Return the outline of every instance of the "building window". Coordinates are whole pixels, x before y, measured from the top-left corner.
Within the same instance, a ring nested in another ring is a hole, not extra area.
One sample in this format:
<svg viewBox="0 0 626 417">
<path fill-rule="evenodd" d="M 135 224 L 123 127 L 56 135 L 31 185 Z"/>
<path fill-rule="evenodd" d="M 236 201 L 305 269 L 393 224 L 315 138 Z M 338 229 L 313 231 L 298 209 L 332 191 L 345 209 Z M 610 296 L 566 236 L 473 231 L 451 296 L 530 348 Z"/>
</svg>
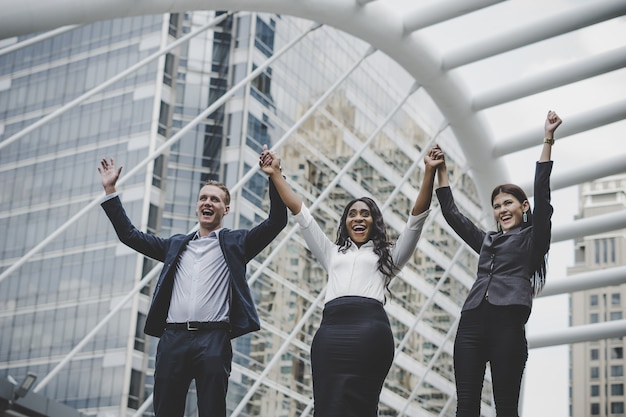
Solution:
<svg viewBox="0 0 626 417">
<path fill-rule="evenodd" d="M 611 384 L 611 395 L 614 396 L 620 396 L 624 395 L 624 388 L 623 384 L 619 383 L 620 384 Z"/>
<path fill-rule="evenodd" d="M 164 71 L 163 83 L 171 87 L 172 83 L 173 77 L 175 70 L 174 71 L 175 61 L 175 56 L 170 53 L 167 53 L 165 58 Z"/>
<path fill-rule="evenodd" d="M 228 68 L 230 55 L 230 50 L 232 39 L 229 29 L 225 32 L 213 32 L 213 47 L 211 53 L 211 71 L 217 73 L 219 79 L 226 78 L 225 76 L 228 72 Z M 218 96 L 222 96 L 218 92 Z"/>
<path fill-rule="evenodd" d="M 611 402 L 611 414 L 617 415 L 621 415 L 624 414 L 624 403 L 622 402 Z"/>
<path fill-rule="evenodd" d="M 590 396 L 593 397 L 598 397 L 600 394 L 600 386 L 598 385 L 591 385 L 590 388 Z"/>
<path fill-rule="evenodd" d="M 615 242 L 615 238 L 605 238 L 601 239 L 597 239 L 594 241 L 595 255 L 595 263 L 598 264 L 615 263 L 616 259 Z"/>
<path fill-rule="evenodd" d="M 594 306 L 598 306 L 598 295 L 596 294 L 592 294 L 594 295 L 590 295 L 589 301 L 589 305 L 593 307 Z"/>
<path fill-rule="evenodd" d="M 136 410 L 139 407 L 141 398 L 143 383 L 143 375 L 138 371 L 133 369 L 131 372 L 131 378 L 129 390 L 128 401 L 128 406 Z"/>
<path fill-rule="evenodd" d="M 261 153 L 263 144 L 271 145 L 271 138 L 269 132 L 270 129 L 267 123 L 265 123 L 259 120 L 251 114 L 249 114 L 248 119 L 248 128 L 246 141 L 246 145 L 253 149 L 257 153 Z"/>
<path fill-rule="evenodd" d="M 610 320 L 621 320 L 622 318 L 622 312 L 620 311 L 613 311 L 615 312 L 610 312 Z"/>
<path fill-rule="evenodd" d="M 258 207 L 262 207 L 265 190 L 265 186 L 267 181 L 265 177 L 257 172 L 242 188 L 242 195 L 249 201 Z M 248 172 L 251 168 L 249 165 L 244 163 L 244 172 Z"/>
<path fill-rule="evenodd" d="M 599 349 L 591 349 L 590 352 L 590 359 L 593 360 L 598 360 L 599 358 Z"/>
<path fill-rule="evenodd" d="M 255 47 L 268 57 L 272 56 L 274 48 L 274 35 L 275 35 L 273 27 L 271 27 L 261 19 L 257 18 L 256 22 Z"/>
<path fill-rule="evenodd" d="M 590 370 L 590 378 L 595 379 L 599 378 L 599 367 L 591 367 Z"/>
<path fill-rule="evenodd" d="M 609 241 L 609 260 L 611 263 L 615 263 L 616 261 L 615 239 L 616 238 L 610 238 Z"/>
<path fill-rule="evenodd" d="M 616 306 L 620 306 L 621 304 L 621 294 L 619 293 L 615 293 L 611 294 L 611 305 Z"/>
<path fill-rule="evenodd" d="M 610 373 L 611 377 L 622 377 L 623 375 L 623 366 L 621 365 L 612 365 L 610 368 Z"/>
<path fill-rule="evenodd" d="M 590 315 L 589 322 L 593 324 L 594 323 L 598 323 L 599 319 L 599 317 L 598 313 L 591 313 Z"/>
<path fill-rule="evenodd" d="M 271 87 L 272 68 L 267 68 L 264 72 L 254 79 L 251 83 L 252 88 L 250 90 L 250 94 L 255 98 L 261 102 L 265 107 L 271 108 L 275 107 L 273 103 L 273 99 L 270 93 Z M 253 70 L 256 70 L 256 65 L 253 65 Z"/>
<path fill-rule="evenodd" d="M 270 95 L 271 88 L 271 84 L 272 68 L 268 68 L 251 81 L 251 86 L 255 87 L 258 91 L 268 96 Z M 257 66 L 253 64 L 253 71 L 256 70 Z"/>
<path fill-rule="evenodd" d="M 181 17 L 179 13 L 173 13 L 170 15 L 168 32 L 171 36 L 175 37 L 178 37 L 178 35 L 180 24 Z"/>
<path fill-rule="evenodd" d="M 612 346 L 610 355 L 611 359 L 622 359 L 623 357 L 623 348 L 621 347 L 613 347 Z"/>
<path fill-rule="evenodd" d="M 599 415 L 600 413 L 600 407 L 599 403 L 592 403 L 591 405 L 590 414 L 593 415 Z"/>
<path fill-rule="evenodd" d="M 159 115 L 158 132 L 161 136 L 167 137 L 167 130 L 170 118 L 170 105 L 162 101 L 161 102 Z"/>
</svg>

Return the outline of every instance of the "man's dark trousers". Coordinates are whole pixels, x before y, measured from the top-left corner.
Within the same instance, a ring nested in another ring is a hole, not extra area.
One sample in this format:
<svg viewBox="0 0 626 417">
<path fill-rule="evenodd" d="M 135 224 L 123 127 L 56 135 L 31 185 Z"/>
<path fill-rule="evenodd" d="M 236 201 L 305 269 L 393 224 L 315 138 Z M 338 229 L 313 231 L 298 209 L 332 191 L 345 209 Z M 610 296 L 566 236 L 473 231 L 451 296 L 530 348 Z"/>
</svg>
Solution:
<svg viewBox="0 0 626 417">
<path fill-rule="evenodd" d="M 157 349 L 154 380 L 154 410 L 157 417 L 180 417 L 184 415 L 187 392 L 192 379 L 196 381 L 198 411 L 200 417 L 226 417 L 226 396 L 232 360 L 232 350 L 229 331 L 222 329 L 178 330 L 167 329 L 160 339 Z"/>
</svg>

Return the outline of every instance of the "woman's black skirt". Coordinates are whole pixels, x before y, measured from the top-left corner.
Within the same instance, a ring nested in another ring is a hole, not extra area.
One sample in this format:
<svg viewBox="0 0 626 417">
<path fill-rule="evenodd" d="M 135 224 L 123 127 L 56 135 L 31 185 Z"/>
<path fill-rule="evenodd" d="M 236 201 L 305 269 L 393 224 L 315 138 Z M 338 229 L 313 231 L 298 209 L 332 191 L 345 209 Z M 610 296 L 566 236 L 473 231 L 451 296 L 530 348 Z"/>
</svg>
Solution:
<svg viewBox="0 0 626 417">
<path fill-rule="evenodd" d="M 378 403 L 383 384 L 391 365 L 394 353 L 394 341 L 388 318 L 382 304 L 375 299 L 353 296 L 333 299 L 325 305 L 321 325 L 314 337 L 311 348 L 311 353 L 314 399 L 314 417 L 376 417 L 378 413 Z"/>
</svg>

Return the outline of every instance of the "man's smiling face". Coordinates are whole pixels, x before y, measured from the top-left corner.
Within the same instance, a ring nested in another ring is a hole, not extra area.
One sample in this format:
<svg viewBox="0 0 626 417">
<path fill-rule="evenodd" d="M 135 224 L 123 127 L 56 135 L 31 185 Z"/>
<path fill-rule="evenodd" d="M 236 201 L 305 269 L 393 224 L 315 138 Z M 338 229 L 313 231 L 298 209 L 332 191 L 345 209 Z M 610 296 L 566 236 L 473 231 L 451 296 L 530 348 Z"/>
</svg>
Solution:
<svg viewBox="0 0 626 417">
<path fill-rule="evenodd" d="M 200 235 L 204 236 L 214 230 L 221 228 L 222 226 L 223 217 L 229 212 L 230 207 L 225 203 L 226 199 L 226 195 L 224 191 L 217 186 L 213 185 L 205 185 L 199 192 L 198 200 L 196 210 L 200 227 Z"/>
</svg>

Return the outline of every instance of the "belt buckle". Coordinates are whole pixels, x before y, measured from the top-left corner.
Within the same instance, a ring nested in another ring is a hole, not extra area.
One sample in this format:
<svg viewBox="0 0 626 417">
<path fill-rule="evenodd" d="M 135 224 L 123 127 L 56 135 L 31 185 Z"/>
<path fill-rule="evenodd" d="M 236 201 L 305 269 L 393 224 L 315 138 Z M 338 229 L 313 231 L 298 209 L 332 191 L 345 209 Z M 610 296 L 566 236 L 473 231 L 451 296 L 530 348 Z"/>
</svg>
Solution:
<svg viewBox="0 0 626 417">
<path fill-rule="evenodd" d="M 191 322 L 187 321 L 189 322 L 186 322 L 187 326 L 187 330 L 190 331 L 196 331 L 200 329 L 197 327 L 193 327 L 191 326 Z"/>
</svg>

